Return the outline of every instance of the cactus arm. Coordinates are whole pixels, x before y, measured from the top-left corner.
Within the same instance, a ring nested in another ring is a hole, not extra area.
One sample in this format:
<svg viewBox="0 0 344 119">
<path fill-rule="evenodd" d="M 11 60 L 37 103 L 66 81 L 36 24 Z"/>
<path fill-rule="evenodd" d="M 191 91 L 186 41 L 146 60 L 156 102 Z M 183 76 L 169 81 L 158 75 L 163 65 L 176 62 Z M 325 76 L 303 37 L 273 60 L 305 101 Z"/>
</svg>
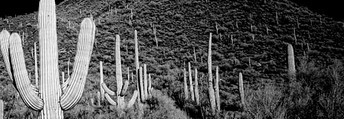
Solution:
<svg viewBox="0 0 344 119">
<path fill-rule="evenodd" d="M 88 71 L 89 64 L 93 47 L 95 35 L 95 25 L 92 19 L 88 18 L 86 18 L 82 21 L 81 26 L 81 30 L 79 35 L 79 39 L 77 47 L 77 54 L 75 58 L 75 68 L 73 68 L 73 73 L 70 79 L 69 80 L 70 86 L 65 89 L 67 90 L 63 92 L 65 92 L 61 97 L 60 101 L 62 109 L 67 110 L 74 106 L 80 99 L 85 86 L 86 78 Z"/>
<path fill-rule="evenodd" d="M 102 83 L 101 86 L 101 88 L 103 88 L 105 93 L 109 94 L 110 95 L 115 95 L 116 93 L 108 88 L 105 83 Z"/>
<path fill-rule="evenodd" d="M 125 96 L 128 88 L 129 82 L 128 80 L 125 80 L 124 84 L 120 93 L 120 96 Z"/>
<path fill-rule="evenodd" d="M 128 101 L 127 108 L 131 108 L 134 104 L 138 97 L 138 95 L 139 91 L 137 90 L 135 90 L 133 95 L 129 102 Z"/>
<path fill-rule="evenodd" d="M 105 99 L 112 105 L 117 106 L 117 103 L 112 99 L 111 98 L 109 94 L 105 93 Z"/>
<path fill-rule="evenodd" d="M 10 80 L 13 81 L 13 77 L 10 64 L 9 49 L 9 42 L 10 34 L 7 30 L 3 30 L 0 34 L 0 40 L 1 50 L 4 61 L 4 62 L 6 66 L 7 71 L 10 77 Z"/>
<path fill-rule="evenodd" d="M 24 55 L 19 34 L 15 33 L 10 36 L 10 46 L 9 44 L 10 50 L 11 64 L 13 72 L 13 76 L 14 82 L 19 93 L 21 97 L 26 105 L 34 110 L 40 110 L 42 109 L 44 104 L 42 99 L 37 95 L 37 92 L 35 88 L 30 82 L 26 68 L 24 57 Z"/>
<path fill-rule="evenodd" d="M 100 102 L 104 100 L 104 89 L 102 88 L 103 80 L 103 64 L 101 60 L 100 62 L 100 68 L 99 66 L 100 70 L 100 83 L 99 81 L 100 87 L 99 86 L 100 89 Z"/>
</svg>

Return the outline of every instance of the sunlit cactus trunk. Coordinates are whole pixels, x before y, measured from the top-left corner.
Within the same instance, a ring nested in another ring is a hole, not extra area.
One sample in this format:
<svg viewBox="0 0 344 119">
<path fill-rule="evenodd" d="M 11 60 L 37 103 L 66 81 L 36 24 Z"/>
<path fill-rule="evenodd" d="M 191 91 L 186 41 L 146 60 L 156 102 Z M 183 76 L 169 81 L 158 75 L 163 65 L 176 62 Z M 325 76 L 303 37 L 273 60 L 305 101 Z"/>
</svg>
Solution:
<svg viewBox="0 0 344 119">
<path fill-rule="evenodd" d="M 184 78 L 183 76 L 184 87 L 184 91 L 185 99 L 188 99 L 189 97 L 188 87 L 187 82 L 187 75 L 186 77 L 187 73 L 186 75 L 186 70 L 184 67 L 183 74 Z"/>
<path fill-rule="evenodd" d="M 215 88 L 215 95 L 216 103 L 217 111 L 220 112 L 221 111 L 220 108 L 220 99 L 219 90 L 220 92 L 219 87 L 219 68 L 217 65 L 216 69 L 216 73 L 215 84 L 214 90 Z"/>
<path fill-rule="evenodd" d="M 38 89 L 30 83 L 24 59 L 24 55 L 20 36 L 16 33 L 10 34 L 5 30 L 2 31 L 0 36 L 1 42 L 1 49 L 9 75 L 20 95 L 24 103 L 30 108 L 34 110 L 40 111 L 41 116 L 40 117 L 44 119 L 63 119 L 63 114 L 62 110 L 68 110 L 75 106 L 80 99 L 85 85 L 87 73 L 93 47 L 95 32 L 95 26 L 92 19 L 84 19 L 81 24 L 81 30 L 79 35 L 79 39 L 77 47 L 77 51 L 75 59 L 75 66 L 72 77 L 63 86 L 61 91 L 58 67 L 58 53 L 57 40 L 56 25 L 55 2 L 54 0 L 41 0 L 39 6 L 39 16 L 38 20 L 39 26 L 40 67 L 40 88 Z"/>
<path fill-rule="evenodd" d="M 199 95 L 199 91 L 198 78 L 198 72 L 196 67 L 195 69 L 195 74 L 194 72 L 195 80 L 195 96 L 196 104 L 199 105 L 200 104 L 200 100 L 199 97 L 200 99 Z"/>
<path fill-rule="evenodd" d="M 118 35 L 116 35 L 115 46 L 115 56 L 116 62 L 115 60 L 116 64 L 116 74 L 117 94 L 116 92 L 118 107 L 122 109 L 123 109 L 125 105 L 124 104 L 124 97 L 120 96 L 120 94 L 122 90 L 123 83 L 122 78 L 121 62 L 120 49 L 120 36 Z"/>
<path fill-rule="evenodd" d="M 4 117 L 4 104 L 3 100 L 0 99 L 0 119 L 3 119 Z"/>
<path fill-rule="evenodd" d="M 151 74 L 148 74 L 148 97 L 151 97 L 152 85 L 152 83 Z"/>
<path fill-rule="evenodd" d="M 209 98 L 211 107 L 211 111 L 213 115 L 215 115 L 216 109 L 215 97 L 213 84 L 212 73 L 212 61 L 211 54 L 212 56 L 211 52 L 212 53 L 211 49 L 212 51 L 211 47 L 212 43 L 212 33 L 210 33 L 209 39 L 208 54 L 208 86 Z"/>
<path fill-rule="evenodd" d="M 239 89 L 241 101 L 242 106 L 245 110 L 245 101 L 244 92 L 243 77 L 241 71 L 239 74 Z"/>
<path fill-rule="evenodd" d="M 188 62 L 188 66 L 189 80 L 190 90 L 192 102 L 193 101 L 195 100 L 194 89 L 192 79 L 192 73 L 191 66 L 190 62 Z"/>
<path fill-rule="evenodd" d="M 293 46 L 290 44 L 288 44 L 288 75 L 290 82 L 292 82 L 296 80 L 296 73 L 295 62 L 294 53 Z"/>
<path fill-rule="evenodd" d="M 145 64 L 143 64 L 143 73 L 144 87 L 144 95 L 145 101 L 148 97 L 148 80 L 147 69 L 147 65 Z"/>
</svg>

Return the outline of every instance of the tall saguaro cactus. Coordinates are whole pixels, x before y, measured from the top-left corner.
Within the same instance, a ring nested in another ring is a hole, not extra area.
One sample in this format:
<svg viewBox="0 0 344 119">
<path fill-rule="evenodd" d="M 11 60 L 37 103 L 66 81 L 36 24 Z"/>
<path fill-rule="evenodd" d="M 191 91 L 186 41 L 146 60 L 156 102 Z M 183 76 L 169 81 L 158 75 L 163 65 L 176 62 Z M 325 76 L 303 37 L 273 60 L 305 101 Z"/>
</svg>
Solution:
<svg viewBox="0 0 344 119">
<path fill-rule="evenodd" d="M 43 119 L 63 119 L 63 114 L 62 110 L 67 110 L 72 108 L 81 98 L 85 83 L 94 42 L 95 32 L 95 26 L 92 19 L 87 18 L 82 21 L 77 48 L 77 53 L 75 59 L 75 68 L 73 68 L 73 73 L 66 83 L 68 83 L 67 85 L 63 85 L 62 90 L 60 84 L 58 66 L 58 51 L 57 42 L 56 23 L 55 4 L 55 0 L 41 0 L 39 6 L 39 16 L 38 20 L 39 26 L 40 67 L 40 82 L 39 93 L 37 88 L 31 84 L 28 75 L 25 64 L 23 51 L 20 36 L 16 33 L 10 34 L 5 30 L 2 31 L 0 36 L 1 42 L 1 48 L 2 52 L 10 78 L 14 84 L 25 104 L 30 108 L 40 111 L 40 114 Z"/>
<path fill-rule="evenodd" d="M 195 89 L 194 93 L 195 91 L 195 96 L 196 104 L 199 105 L 200 104 L 200 100 L 199 97 L 200 99 L 199 95 L 199 91 L 198 78 L 198 72 L 196 67 L 195 70 L 195 74 L 194 72 L 195 80 Z"/>
<path fill-rule="evenodd" d="M 295 81 L 296 79 L 296 73 L 295 62 L 294 53 L 293 46 L 290 44 L 288 44 L 288 75 L 290 82 Z"/>
<path fill-rule="evenodd" d="M 129 108 L 133 105 L 136 100 L 138 95 L 138 91 L 136 90 L 135 90 L 133 95 L 132 98 L 127 105 L 125 104 L 124 99 L 125 94 L 127 90 L 129 83 L 127 79 L 124 84 L 122 78 L 121 64 L 120 47 L 120 36 L 118 35 L 116 35 L 115 48 L 116 70 L 116 79 L 117 89 L 115 94 L 113 90 L 112 92 L 105 84 L 105 83 L 102 84 L 102 88 L 104 88 L 105 93 L 105 97 L 109 103 L 116 106 L 120 109 L 124 109 L 127 106 Z M 117 99 L 117 102 L 116 102 L 110 98 L 110 95 L 116 95 Z"/>
<path fill-rule="evenodd" d="M 184 78 L 183 76 L 184 87 L 184 91 L 185 99 L 188 99 L 189 97 L 188 87 L 187 82 L 187 75 L 186 77 L 187 73 L 186 75 L 186 70 L 184 67 L 183 74 Z"/>
<path fill-rule="evenodd" d="M 245 110 L 245 102 L 244 91 L 243 80 L 243 76 L 241 72 L 239 74 L 239 89 L 241 101 L 242 106 Z"/>
<path fill-rule="evenodd" d="M 211 106 L 212 113 L 214 116 L 215 112 L 216 106 L 215 100 L 214 89 L 213 85 L 212 72 L 212 53 L 211 49 L 212 51 L 211 45 L 212 47 L 212 33 L 210 33 L 209 39 L 208 54 L 208 82 L 209 88 L 208 86 L 209 98 Z"/>
<path fill-rule="evenodd" d="M 189 81 L 190 88 L 191 98 L 193 102 L 195 100 L 194 89 L 192 79 L 192 75 L 191 71 L 192 73 L 191 66 L 190 62 L 188 62 L 188 67 Z"/>
</svg>

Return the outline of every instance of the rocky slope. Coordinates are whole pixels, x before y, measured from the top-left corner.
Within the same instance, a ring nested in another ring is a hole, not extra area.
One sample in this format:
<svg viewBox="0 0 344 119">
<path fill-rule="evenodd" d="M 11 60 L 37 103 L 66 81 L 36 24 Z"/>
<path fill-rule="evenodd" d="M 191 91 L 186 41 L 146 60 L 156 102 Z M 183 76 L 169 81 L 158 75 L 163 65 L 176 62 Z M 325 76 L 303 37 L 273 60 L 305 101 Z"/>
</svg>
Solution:
<svg viewBox="0 0 344 119">
<path fill-rule="evenodd" d="M 140 62 L 148 64 L 148 71 L 153 74 L 153 87 L 163 91 L 177 101 L 182 92 L 182 70 L 185 62 L 192 62 L 192 66 L 200 70 L 201 76 L 202 96 L 206 96 L 207 48 L 209 33 L 213 33 L 213 66 L 219 66 L 221 79 L 220 85 L 223 110 L 228 111 L 236 111 L 239 100 L 237 86 L 237 76 L 239 72 L 243 72 L 245 83 L 255 87 L 262 82 L 282 84 L 286 80 L 287 58 L 287 43 L 293 44 L 298 65 L 300 57 L 307 56 L 311 60 L 315 60 L 317 65 L 329 65 L 334 58 L 342 60 L 343 52 L 344 23 L 336 21 L 324 16 L 319 15 L 288 0 L 181 0 L 174 1 L 168 0 L 128 0 L 124 1 L 116 0 L 67 0 L 57 6 L 59 52 L 60 71 L 66 71 L 68 58 L 72 61 L 75 54 L 76 41 L 80 22 L 85 17 L 93 17 L 97 25 L 96 41 L 86 87 L 85 97 L 92 95 L 98 88 L 99 75 L 98 73 L 99 61 L 103 61 L 105 66 L 104 72 L 107 77 L 106 82 L 115 83 L 113 79 L 114 75 L 114 40 L 116 33 L 121 36 L 122 61 L 124 70 L 129 66 L 133 71 L 134 63 L 134 47 L 133 36 L 134 30 L 138 30 L 140 49 Z M 33 74 L 33 59 L 31 55 L 34 42 L 38 41 L 37 12 L 31 14 L 5 18 L 0 20 L 0 29 L 5 29 L 23 34 L 25 39 L 24 48 L 28 70 Z M 1 84 L 2 88 L 9 84 L 2 59 L 0 65 L 1 82 L 8 82 Z M 196 52 L 197 62 L 193 58 L 194 48 Z M 157 44 L 155 39 L 154 28 L 156 30 Z M 114 89 L 114 84 L 109 87 Z M 88 100 L 85 98 L 80 102 Z"/>
</svg>

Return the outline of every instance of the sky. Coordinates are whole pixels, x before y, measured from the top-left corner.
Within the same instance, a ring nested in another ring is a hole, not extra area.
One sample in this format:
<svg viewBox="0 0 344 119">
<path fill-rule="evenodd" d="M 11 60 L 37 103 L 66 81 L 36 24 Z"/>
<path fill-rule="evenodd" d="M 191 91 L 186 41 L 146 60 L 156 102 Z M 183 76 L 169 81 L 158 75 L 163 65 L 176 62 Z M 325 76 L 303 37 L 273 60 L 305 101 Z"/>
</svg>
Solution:
<svg viewBox="0 0 344 119">
<path fill-rule="evenodd" d="M 297 3 L 302 6 L 305 6 L 314 11 L 321 14 L 325 14 L 326 16 L 334 18 L 336 20 L 344 21 L 344 14 L 340 12 L 344 11 L 344 7 L 340 6 L 343 4 L 340 4 L 339 0 L 291 0 Z M 0 6 L 0 17 L 10 16 L 21 15 L 28 13 L 31 13 L 38 10 L 38 8 L 39 0 L 6 0 L 6 4 L 1 3 Z M 64 0 L 55 0 L 57 4 Z"/>
<path fill-rule="evenodd" d="M 0 17 L 3 18 L 7 16 L 13 16 L 13 17 L 17 15 L 22 15 L 30 13 L 37 11 L 38 11 L 39 0 L 6 0 L 6 2 L 2 3 L 0 3 Z M 55 0 L 56 4 L 57 4 L 63 1 L 64 0 Z"/>
</svg>

